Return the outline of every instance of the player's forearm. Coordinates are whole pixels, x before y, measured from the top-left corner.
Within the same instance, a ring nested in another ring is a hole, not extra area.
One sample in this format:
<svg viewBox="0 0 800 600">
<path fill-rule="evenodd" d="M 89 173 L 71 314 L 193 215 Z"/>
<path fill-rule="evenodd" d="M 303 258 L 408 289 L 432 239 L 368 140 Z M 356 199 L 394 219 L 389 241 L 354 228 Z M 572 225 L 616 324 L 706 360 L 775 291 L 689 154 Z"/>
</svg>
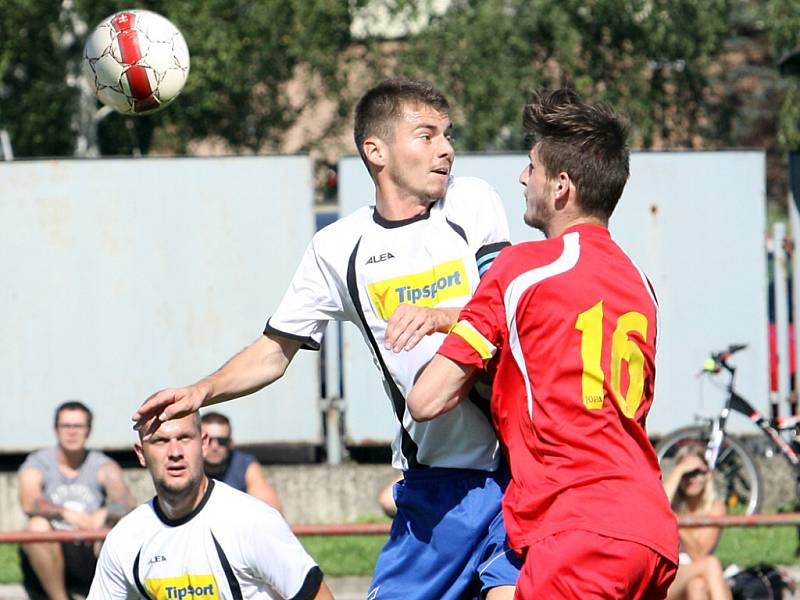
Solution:
<svg viewBox="0 0 800 600">
<path fill-rule="evenodd" d="M 201 406 L 208 406 L 253 393 L 274 382 L 284 374 L 296 348 L 287 356 L 287 349 L 284 344 L 276 343 L 271 337 L 263 336 L 233 357 L 215 372 L 199 381 L 194 385 L 202 391 L 204 398 Z"/>
<path fill-rule="evenodd" d="M 442 333 L 446 333 L 458 322 L 458 318 L 462 309 L 459 307 L 450 307 L 446 308 L 438 308 L 440 315 L 436 330 Z"/>
<path fill-rule="evenodd" d="M 324 581 L 323 581 L 314 599 L 315 600 L 333 600 L 333 596 L 330 590 Z"/>
<path fill-rule="evenodd" d="M 456 407 L 466 394 L 469 387 L 472 375 L 475 371 L 474 367 L 457 363 L 443 356 L 437 354 L 425 368 L 415 383 L 407 400 L 407 404 L 411 415 L 417 421 L 428 421 L 449 411 Z"/>
<path fill-rule="evenodd" d="M 50 502 L 43 496 L 40 496 L 31 501 L 33 502 L 23 504 L 23 511 L 30 517 L 39 516 L 48 519 L 57 519 L 62 517 L 64 512 L 64 507 Z"/>
<path fill-rule="evenodd" d="M 678 489 L 680 481 L 680 474 L 675 472 L 677 470 L 673 469 L 669 476 L 665 479 L 663 485 L 668 499 L 671 505 L 674 499 Z"/>
</svg>

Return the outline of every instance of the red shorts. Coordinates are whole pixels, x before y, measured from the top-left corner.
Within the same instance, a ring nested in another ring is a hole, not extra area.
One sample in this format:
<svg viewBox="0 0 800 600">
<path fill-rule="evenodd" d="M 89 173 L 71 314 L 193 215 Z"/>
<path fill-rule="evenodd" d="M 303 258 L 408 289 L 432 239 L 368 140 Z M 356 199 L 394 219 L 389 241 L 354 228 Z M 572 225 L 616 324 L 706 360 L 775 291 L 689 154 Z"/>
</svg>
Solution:
<svg viewBox="0 0 800 600">
<path fill-rule="evenodd" d="M 529 548 L 517 583 L 515 600 L 585 599 L 592 598 L 617 599 L 664 599 L 677 571 L 677 565 L 646 546 L 633 542 L 608 537 L 586 530 L 569 530 L 547 537 Z"/>
</svg>

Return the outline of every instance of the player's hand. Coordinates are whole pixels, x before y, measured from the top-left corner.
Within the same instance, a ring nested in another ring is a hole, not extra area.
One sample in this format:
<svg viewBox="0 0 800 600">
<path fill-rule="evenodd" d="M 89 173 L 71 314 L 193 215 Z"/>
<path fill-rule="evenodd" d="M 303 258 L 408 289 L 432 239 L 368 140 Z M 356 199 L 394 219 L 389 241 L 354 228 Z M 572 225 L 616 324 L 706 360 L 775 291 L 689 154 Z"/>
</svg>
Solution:
<svg viewBox="0 0 800 600">
<path fill-rule="evenodd" d="M 701 457 L 691 454 L 686 456 L 674 467 L 673 471 L 676 477 L 680 478 L 681 481 L 684 476 L 700 471 L 704 473 L 708 473 L 708 467 Z"/>
<path fill-rule="evenodd" d="M 679 463 L 675 465 L 674 469 L 682 476 L 697 470 L 705 471 L 709 470 L 706 464 L 700 457 L 693 455 L 687 455 Z"/>
<path fill-rule="evenodd" d="M 99 527 L 96 524 L 92 514 L 65 508 L 62 513 L 62 520 L 76 529 L 85 530 L 95 529 Z"/>
<path fill-rule="evenodd" d="M 424 336 L 437 332 L 443 332 L 447 330 L 457 317 L 459 309 L 444 309 L 424 307 L 406 303 L 402 303 L 397 308 L 389 320 L 384 340 L 385 348 L 396 353 L 414 348 Z"/>
<path fill-rule="evenodd" d="M 132 416 L 135 430 L 140 430 L 147 425 L 151 428 L 157 428 L 160 423 L 172 419 L 179 418 L 197 411 L 206 397 L 207 393 L 197 385 L 181 388 L 168 388 L 151 395 Z"/>
</svg>

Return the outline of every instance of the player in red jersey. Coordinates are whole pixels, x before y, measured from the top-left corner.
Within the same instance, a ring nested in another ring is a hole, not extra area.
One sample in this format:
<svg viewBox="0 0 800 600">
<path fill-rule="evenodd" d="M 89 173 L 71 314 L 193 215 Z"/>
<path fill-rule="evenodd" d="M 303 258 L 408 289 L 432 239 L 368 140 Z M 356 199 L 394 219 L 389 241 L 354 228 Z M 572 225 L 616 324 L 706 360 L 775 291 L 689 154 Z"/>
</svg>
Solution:
<svg viewBox="0 0 800 600">
<path fill-rule="evenodd" d="M 510 246 L 501 252 L 437 354 L 418 379 L 407 402 L 414 419 L 428 420 L 457 406 L 474 375 L 487 366 L 495 372 L 491 411 L 511 466 L 512 478 L 504 498 L 504 516 L 511 545 L 526 558 L 516 590 L 517 598 L 663 598 L 676 570 L 678 547 L 677 524 L 662 487 L 658 461 L 645 432 L 645 419 L 653 399 L 658 321 L 656 299 L 647 277 L 612 239 L 606 226 L 630 174 L 625 127 L 606 104 L 584 104 L 573 91 L 562 90 L 535 95 L 524 111 L 525 129 L 537 138 L 519 180 L 525 188 L 525 223 L 544 231 L 547 240 Z"/>
</svg>

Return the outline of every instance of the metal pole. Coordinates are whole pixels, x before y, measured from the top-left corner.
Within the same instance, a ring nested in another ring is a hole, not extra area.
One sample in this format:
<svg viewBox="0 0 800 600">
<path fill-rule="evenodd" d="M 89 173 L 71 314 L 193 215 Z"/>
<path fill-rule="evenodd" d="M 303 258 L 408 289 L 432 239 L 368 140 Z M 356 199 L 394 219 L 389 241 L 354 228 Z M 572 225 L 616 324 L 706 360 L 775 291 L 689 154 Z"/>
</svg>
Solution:
<svg viewBox="0 0 800 600">
<path fill-rule="evenodd" d="M 339 386 L 341 365 L 340 361 L 339 344 L 341 328 L 339 323 L 330 323 L 323 339 L 325 358 L 324 372 L 326 397 L 322 399 L 322 407 L 324 412 L 326 425 L 326 437 L 325 441 L 327 453 L 327 463 L 333 465 L 342 464 L 344 444 L 342 437 L 342 422 L 341 418 L 343 403 L 340 394 Z"/>
<path fill-rule="evenodd" d="M 788 400 L 790 393 L 789 344 L 788 330 L 789 326 L 788 293 L 788 268 L 786 248 L 786 224 L 781 222 L 773 224 L 773 255 L 774 275 L 773 279 L 775 307 L 775 319 L 777 362 L 777 385 L 778 397 L 772 408 L 772 417 L 777 418 L 780 413 L 780 405 L 784 400 Z"/>
<path fill-rule="evenodd" d="M 798 320 L 800 313 L 800 264 L 800 216 L 800 153 L 790 152 L 789 157 L 790 187 L 788 202 L 788 211 L 790 218 L 792 239 L 794 246 L 791 257 L 793 289 L 793 323 Z M 795 367 L 794 371 L 795 375 L 794 388 L 792 392 L 793 414 L 797 414 L 798 397 L 800 392 L 800 354 L 797 350 L 797 330 L 795 329 Z"/>
<path fill-rule="evenodd" d="M 2 151 L 4 161 L 12 161 L 14 157 L 9 134 L 4 128 L 0 132 L 0 148 Z"/>
</svg>

